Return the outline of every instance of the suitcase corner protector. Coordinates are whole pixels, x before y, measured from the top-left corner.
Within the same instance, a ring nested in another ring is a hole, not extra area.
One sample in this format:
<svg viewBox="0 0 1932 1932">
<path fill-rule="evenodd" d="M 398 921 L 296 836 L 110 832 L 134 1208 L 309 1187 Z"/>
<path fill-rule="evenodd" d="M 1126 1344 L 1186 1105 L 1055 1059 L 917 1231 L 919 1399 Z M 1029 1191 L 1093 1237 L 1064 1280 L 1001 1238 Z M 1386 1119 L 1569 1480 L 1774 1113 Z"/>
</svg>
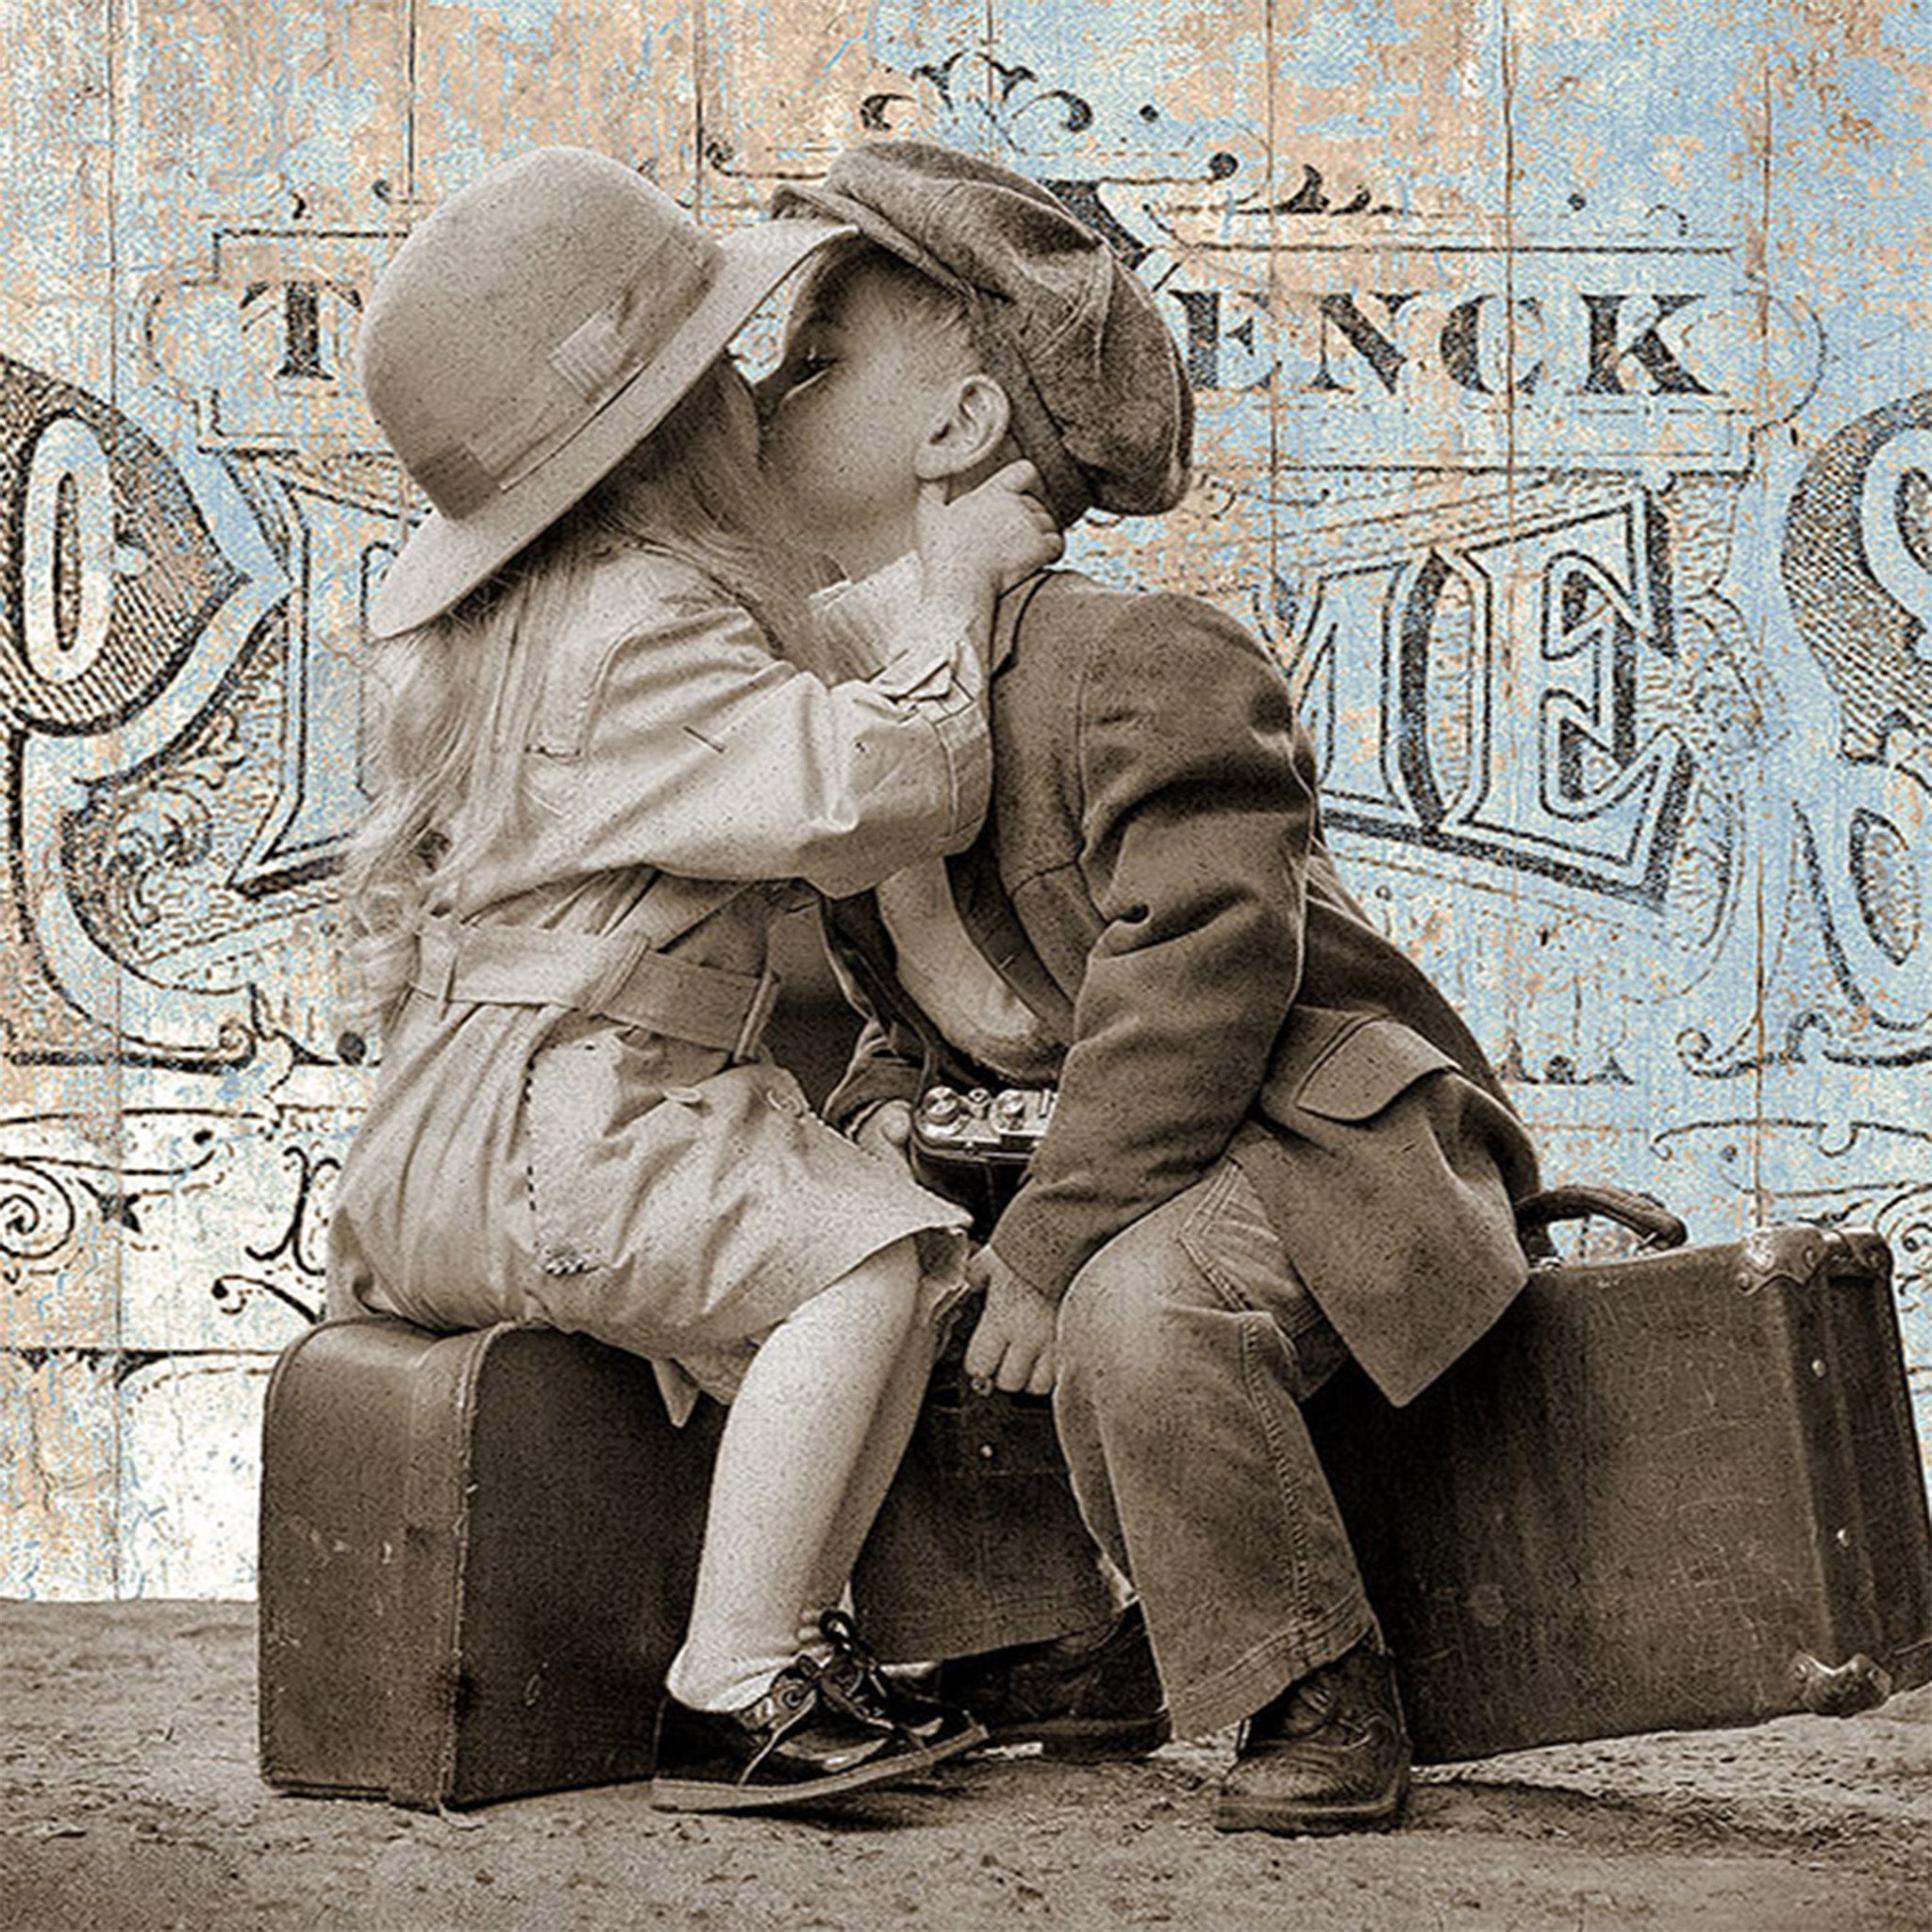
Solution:
<svg viewBox="0 0 1932 1932">
<path fill-rule="evenodd" d="M 1828 1665 L 1808 1652 L 1799 1651 L 1792 1656 L 1791 1674 L 1800 1707 L 1812 1715 L 1848 1717 L 1882 1705 L 1893 1693 L 1892 1674 L 1864 1653 L 1857 1653 L 1840 1665 Z"/>
</svg>

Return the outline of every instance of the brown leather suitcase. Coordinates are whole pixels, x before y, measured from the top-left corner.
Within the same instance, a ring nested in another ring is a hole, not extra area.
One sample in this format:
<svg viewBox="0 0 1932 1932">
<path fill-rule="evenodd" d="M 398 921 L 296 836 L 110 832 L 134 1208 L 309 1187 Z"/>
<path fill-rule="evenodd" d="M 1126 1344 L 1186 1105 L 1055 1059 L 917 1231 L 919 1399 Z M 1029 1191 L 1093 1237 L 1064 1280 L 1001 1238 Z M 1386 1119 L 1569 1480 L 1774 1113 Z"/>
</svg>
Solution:
<svg viewBox="0 0 1932 1932">
<path fill-rule="evenodd" d="M 1850 1712 L 1932 1678 L 1932 1536 L 1891 1293 L 1890 1251 L 1874 1232 L 1796 1224 L 1766 1227 L 1739 1242 L 1688 1246 L 1675 1218 L 1620 1190 L 1574 1189 L 1538 1197 L 1524 1219 L 1533 1253 L 1547 1222 L 1594 1212 L 1626 1222 L 1655 1245 L 1613 1259 L 1539 1262 L 1523 1295 L 1490 1334 L 1411 1406 L 1394 1410 L 1352 1369 L 1325 1389 L 1308 1411 L 1396 1663 L 1418 1759 L 1440 1763 L 1563 1740 L 1744 1724 L 1800 1710 Z"/>
<path fill-rule="evenodd" d="M 414 1807 L 461 1807 L 523 1793 L 648 1777 L 662 1675 L 681 1638 L 695 1566 L 721 1409 L 705 1402 L 683 1431 L 671 1427 L 648 1363 L 580 1337 L 514 1324 L 446 1337 L 375 1317 L 324 1324 L 286 1349 L 270 1382 L 264 1425 L 258 1577 L 260 1759 L 266 1780 L 290 1791 L 382 1796 Z"/>
</svg>

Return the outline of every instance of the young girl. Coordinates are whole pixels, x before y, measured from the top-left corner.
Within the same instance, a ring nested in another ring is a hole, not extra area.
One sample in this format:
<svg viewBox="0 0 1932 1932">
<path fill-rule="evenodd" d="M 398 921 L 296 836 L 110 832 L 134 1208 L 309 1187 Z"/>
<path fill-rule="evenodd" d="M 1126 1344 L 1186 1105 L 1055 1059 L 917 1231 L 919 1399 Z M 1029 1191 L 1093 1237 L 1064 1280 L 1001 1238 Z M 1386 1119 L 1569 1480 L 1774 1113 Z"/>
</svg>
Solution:
<svg viewBox="0 0 1932 1932">
<path fill-rule="evenodd" d="M 716 241 L 628 169 L 561 148 L 509 162 L 456 197 L 410 237 L 378 283 L 362 325 L 362 381 L 382 430 L 434 508 L 390 569 L 371 609 L 378 701 L 367 746 L 373 805 L 347 881 L 385 1036 L 379 1089 L 341 1175 L 331 1230 L 332 1290 L 358 1305 L 443 1329 L 533 1319 L 648 1355 L 680 1422 L 700 1389 L 729 1401 L 690 1625 L 668 1677 L 653 1802 L 675 1808 L 732 1808 L 811 1800 L 920 1771 L 983 1735 L 963 1712 L 912 1697 L 877 1672 L 835 1607 L 910 1429 L 932 1357 L 931 1320 L 958 1275 L 961 1214 L 826 1129 L 757 1043 L 772 994 L 765 927 L 797 880 L 843 895 L 974 836 L 990 781 L 978 659 L 997 591 L 1058 553 L 1024 464 L 923 517 L 921 595 L 896 612 L 903 648 L 870 680 L 826 685 L 779 658 L 773 644 L 803 609 L 758 540 L 758 425 L 748 385 L 722 352 L 790 269 L 844 229 L 787 222 Z"/>
</svg>

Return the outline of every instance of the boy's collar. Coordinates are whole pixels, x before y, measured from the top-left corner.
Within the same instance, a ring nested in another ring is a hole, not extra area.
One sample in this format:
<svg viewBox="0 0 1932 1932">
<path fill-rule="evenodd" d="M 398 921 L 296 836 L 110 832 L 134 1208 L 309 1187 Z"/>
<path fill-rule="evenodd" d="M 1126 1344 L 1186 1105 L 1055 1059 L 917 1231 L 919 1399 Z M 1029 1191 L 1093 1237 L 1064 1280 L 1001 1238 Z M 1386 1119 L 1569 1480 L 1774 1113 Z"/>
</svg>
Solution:
<svg viewBox="0 0 1932 1932">
<path fill-rule="evenodd" d="M 1022 624 L 1032 601 L 1053 574 L 1050 569 L 1042 569 L 1023 579 L 1002 594 L 995 609 L 994 629 L 988 665 L 988 677 L 997 675 L 1008 661 Z"/>
</svg>

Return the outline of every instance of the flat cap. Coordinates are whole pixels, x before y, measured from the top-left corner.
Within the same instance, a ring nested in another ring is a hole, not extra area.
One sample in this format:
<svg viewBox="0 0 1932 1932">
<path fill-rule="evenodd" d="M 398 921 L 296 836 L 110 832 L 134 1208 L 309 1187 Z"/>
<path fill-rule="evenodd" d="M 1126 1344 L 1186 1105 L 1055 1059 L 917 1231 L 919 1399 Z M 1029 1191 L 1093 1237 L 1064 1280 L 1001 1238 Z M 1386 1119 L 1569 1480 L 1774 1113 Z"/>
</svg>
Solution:
<svg viewBox="0 0 1932 1932">
<path fill-rule="evenodd" d="M 774 214 L 815 213 L 847 225 L 966 299 L 970 325 L 991 374 L 1008 392 L 1015 441 L 1038 469 L 1063 525 L 1093 507 L 1128 514 L 1161 512 L 1177 502 L 1187 487 L 1193 421 L 1192 400 L 1179 347 L 1150 292 L 1104 240 L 1045 189 L 1008 170 L 933 142 L 891 140 L 860 143 L 841 153 L 818 183 L 789 184 L 774 196 Z"/>
</svg>

